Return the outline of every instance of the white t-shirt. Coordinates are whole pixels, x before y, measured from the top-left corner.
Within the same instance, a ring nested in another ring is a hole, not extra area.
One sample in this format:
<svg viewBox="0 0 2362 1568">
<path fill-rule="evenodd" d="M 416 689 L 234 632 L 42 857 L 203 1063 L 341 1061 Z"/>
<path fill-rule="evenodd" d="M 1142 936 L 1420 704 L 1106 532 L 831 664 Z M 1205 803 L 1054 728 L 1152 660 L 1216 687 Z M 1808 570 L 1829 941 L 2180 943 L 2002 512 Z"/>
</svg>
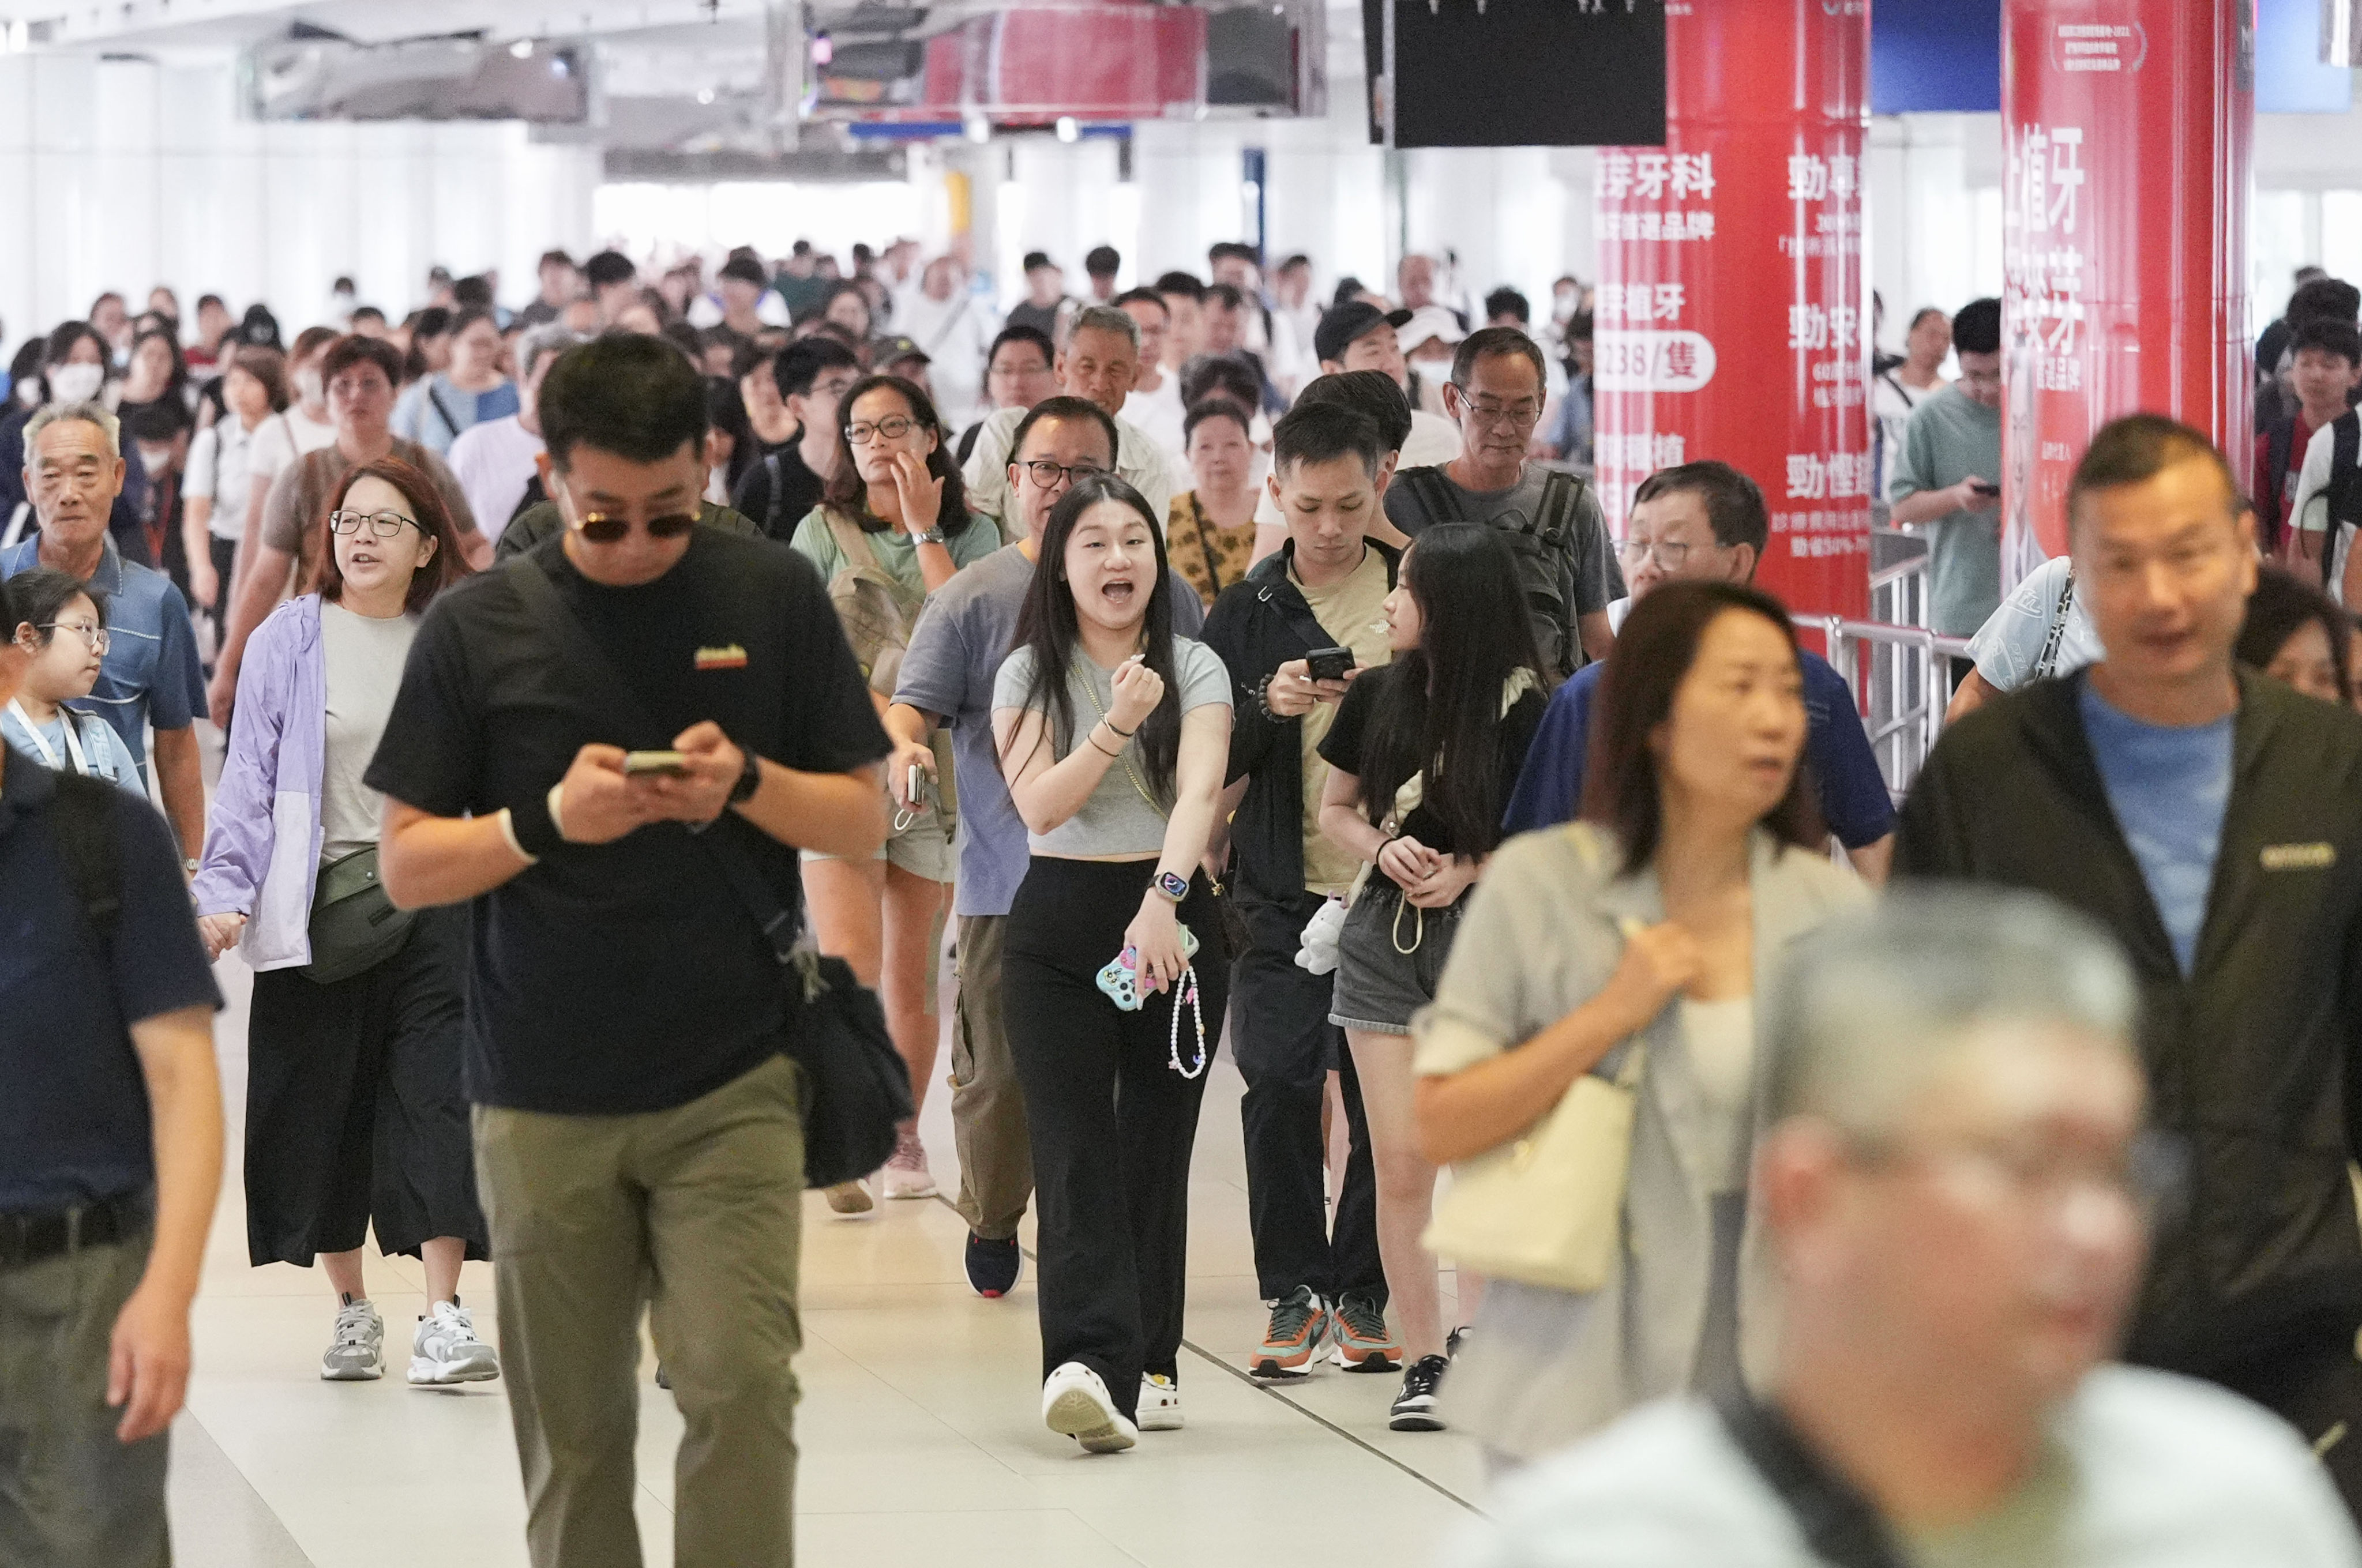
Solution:
<svg viewBox="0 0 2362 1568">
<path fill-rule="evenodd" d="M 277 416 L 269 416 L 249 431 L 233 412 L 195 434 L 190 448 L 182 492 L 184 500 L 209 499 L 215 505 L 208 520 L 208 531 L 214 538 L 235 541 L 242 537 L 252 491 L 252 456 L 263 433 L 275 427 Z"/>
<path fill-rule="evenodd" d="M 1970 656 L 1979 674 L 1998 690 L 2010 691 L 2031 679 L 2054 627 L 2058 626 L 2058 605 L 2071 569 L 2069 557 L 2051 558 L 2027 575 L 1978 630 L 1970 642 Z M 2101 661 L 2105 653 L 2083 597 L 2079 591 L 2069 605 L 2050 675 L 2062 676 Z"/>
<path fill-rule="evenodd" d="M 2334 467 L 2335 421 L 2318 429 L 2307 445 L 2295 492 L 2292 518 L 2296 529 L 2321 534 L 2328 529 L 2326 492 Z M 2341 527 L 2336 537 L 2329 541 L 2330 561 L 2329 591 L 2343 602 L 2343 587 L 2346 559 L 2354 532 L 2352 526 Z M 2347 603 L 2348 611 L 2357 607 Z"/>
<path fill-rule="evenodd" d="M 515 414 L 471 426 L 454 441 L 445 458 L 467 498 L 480 531 L 487 540 L 496 541 L 524 494 L 545 446 L 542 436 L 524 429 Z"/>
<path fill-rule="evenodd" d="M 2150 1371 L 2107 1365 L 2093 1372 L 2052 1419 L 2047 1452 L 2036 1473 L 1993 1513 L 1970 1526 L 1940 1532 L 1897 1532 L 1915 1568 L 2355 1568 L 2362 1560 L 2352 1524 L 2316 1460 L 2296 1433 L 2267 1412 L 2208 1384 Z M 1806 1546 L 1792 1512 L 1727 1435 L 1719 1416 L 1702 1403 L 1662 1401 L 1643 1407 L 1588 1441 L 1512 1476 L 1494 1497 L 1491 1518 L 1466 1525 L 1441 1560 L 1455 1568 L 1827 1568 Z"/>
<path fill-rule="evenodd" d="M 1128 396 L 1122 417 L 1138 427 L 1172 458 L 1177 469 L 1186 469 L 1185 409 L 1181 400 L 1178 374 L 1165 371 L 1155 392 L 1144 392 L 1136 386 Z"/>
<path fill-rule="evenodd" d="M 333 423 L 314 422 L 304 414 L 299 404 L 291 406 L 258 429 L 248 461 L 251 477 L 267 484 L 297 458 L 330 446 L 336 437 Z"/>
</svg>

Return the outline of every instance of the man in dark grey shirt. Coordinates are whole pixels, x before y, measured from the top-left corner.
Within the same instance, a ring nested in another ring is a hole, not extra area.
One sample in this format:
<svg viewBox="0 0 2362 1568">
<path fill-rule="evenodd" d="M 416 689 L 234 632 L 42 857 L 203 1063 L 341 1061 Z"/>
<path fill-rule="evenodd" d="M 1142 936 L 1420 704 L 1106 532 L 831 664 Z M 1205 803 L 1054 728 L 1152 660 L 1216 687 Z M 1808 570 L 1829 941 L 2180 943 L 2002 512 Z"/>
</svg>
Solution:
<svg viewBox="0 0 2362 1568">
<path fill-rule="evenodd" d="M 1562 679 L 1584 663 L 1605 657 L 1613 641 L 1606 606 L 1626 593 L 1596 495 L 1590 486 L 1571 474 L 1527 462 L 1525 454 L 1544 406 L 1546 377 L 1542 353 L 1529 337 L 1513 327 L 1485 327 L 1461 344 L 1443 395 L 1447 412 L 1461 426 L 1462 452 L 1447 465 L 1399 472 L 1383 498 L 1387 519 L 1413 541 L 1427 527 L 1445 522 L 1481 524 L 1503 533 L 1515 552 L 1540 651 L 1553 679 Z"/>
</svg>

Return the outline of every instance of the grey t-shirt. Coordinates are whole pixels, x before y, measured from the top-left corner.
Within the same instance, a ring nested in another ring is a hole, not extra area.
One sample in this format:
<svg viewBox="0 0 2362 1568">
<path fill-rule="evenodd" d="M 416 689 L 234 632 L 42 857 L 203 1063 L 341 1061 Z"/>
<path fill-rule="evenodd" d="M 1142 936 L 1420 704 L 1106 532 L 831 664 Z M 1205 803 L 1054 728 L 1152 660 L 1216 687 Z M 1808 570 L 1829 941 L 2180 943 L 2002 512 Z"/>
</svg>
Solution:
<svg viewBox="0 0 2362 1568">
<path fill-rule="evenodd" d="M 407 655 L 421 621 L 414 613 L 390 619 L 364 617 L 330 602 L 322 603 L 320 619 L 326 694 L 322 802 L 322 864 L 378 844 L 383 796 L 361 780 L 375 753 L 400 687 Z"/>
<path fill-rule="evenodd" d="M 2353 1528 L 2318 1463 L 2296 1434 L 2266 1412 L 2211 1386 L 2160 1373 L 2109 1365 L 2094 1371 L 2054 1417 L 2043 1463 L 2011 1496 L 1985 1518 L 1944 1532 L 1899 1532 L 1914 1568 L 2354 1568 L 2362 1562 Z M 1792 1513 L 1727 1436 L 1718 1416 L 1705 1404 L 1664 1401 L 1644 1407 L 1588 1441 L 1516 1474 L 1497 1494 L 1492 1518 L 1466 1528 L 1442 1560 L 1453 1568 L 1826 1568 L 1802 1538 Z"/>
<path fill-rule="evenodd" d="M 2002 472 L 2001 413 L 1978 402 L 1954 384 L 1922 401 L 1911 414 L 1899 457 L 1890 457 L 1889 502 L 1899 502 L 1920 491 L 1947 489 L 1971 476 L 1998 485 Z M 1957 511 L 1921 525 L 1930 537 L 1930 628 L 1942 636 L 1972 637 L 2001 602 L 2000 550 L 2001 511 L 1997 506 L 1982 511 Z"/>
<path fill-rule="evenodd" d="M 1569 607 L 1569 620 L 1559 631 L 1556 646 L 1545 646 L 1539 650 L 1559 676 L 1570 674 L 1584 662 L 1573 618 L 1602 611 L 1627 593 L 1595 487 L 1584 483 L 1581 490 L 1560 576 L 1561 601 Z M 1429 470 L 1441 484 L 1451 504 L 1440 513 L 1430 509 L 1419 493 L 1422 482 L 1407 484 L 1407 474 L 1398 473 L 1385 493 L 1384 505 L 1389 522 L 1414 541 L 1428 526 L 1451 522 L 1485 524 L 1514 531 L 1537 519 L 1552 469 L 1540 464 L 1528 463 L 1516 484 L 1500 491 L 1473 491 L 1456 483 L 1441 467 Z"/>
<path fill-rule="evenodd" d="M 964 569 L 930 600 L 915 626 L 900 668 L 895 701 L 944 718 L 952 727 L 959 814 L 955 914 L 963 916 L 1006 916 L 1027 867 L 1027 835 L 1000 772 L 990 725 L 995 678 L 1009 651 L 1034 567 L 1019 545 L 1010 545 Z M 1193 636 L 1203 628 L 1203 608 L 1196 593 L 1177 573 L 1173 574 L 1172 613 L 1176 634 Z"/>
<path fill-rule="evenodd" d="M 1163 846 L 1168 812 L 1150 798 L 1154 791 L 1136 741 L 1129 742 L 1075 814 L 1047 834 L 1027 834 L 1031 852 L 1080 858 L 1158 852 Z M 1231 707 L 1230 676 L 1220 658 L 1201 643 L 1175 635 L 1172 659 L 1181 713 L 1213 705 Z M 1078 652 L 1066 671 L 1076 725 L 1075 744 L 1113 706 L 1112 674 Z M 1034 666 L 1031 647 L 1014 650 L 1003 664 L 995 680 L 994 709 L 1023 708 Z M 1056 752 L 1061 760 L 1072 751 L 1071 744 Z"/>
</svg>

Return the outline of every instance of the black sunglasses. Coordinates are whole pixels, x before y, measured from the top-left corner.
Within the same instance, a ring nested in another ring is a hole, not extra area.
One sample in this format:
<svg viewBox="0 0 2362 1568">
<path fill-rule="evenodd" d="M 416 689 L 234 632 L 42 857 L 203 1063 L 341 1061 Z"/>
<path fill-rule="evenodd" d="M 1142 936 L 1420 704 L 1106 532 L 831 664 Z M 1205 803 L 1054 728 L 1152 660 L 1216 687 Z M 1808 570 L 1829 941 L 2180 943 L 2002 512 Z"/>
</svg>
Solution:
<svg viewBox="0 0 2362 1568">
<path fill-rule="evenodd" d="M 593 513 L 584 514 L 577 525 L 580 534 L 589 541 L 603 544 L 620 541 L 632 530 L 629 519 Z M 645 525 L 649 536 L 660 539 L 670 539 L 686 534 L 696 525 L 696 516 L 687 513 L 670 513 L 649 519 Z"/>
</svg>

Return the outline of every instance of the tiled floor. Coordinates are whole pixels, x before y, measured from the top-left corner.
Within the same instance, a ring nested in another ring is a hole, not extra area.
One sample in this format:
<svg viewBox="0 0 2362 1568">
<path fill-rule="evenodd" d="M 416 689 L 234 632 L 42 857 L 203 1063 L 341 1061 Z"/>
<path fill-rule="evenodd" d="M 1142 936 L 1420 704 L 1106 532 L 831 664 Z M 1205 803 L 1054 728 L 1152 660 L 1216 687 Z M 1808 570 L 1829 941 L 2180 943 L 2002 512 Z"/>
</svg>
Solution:
<svg viewBox="0 0 2362 1568">
<path fill-rule="evenodd" d="M 1192 1174 L 1191 1298 L 1183 1373 L 1187 1430 L 1150 1435 L 1131 1454 L 1086 1457 L 1038 1420 L 1038 1348 L 1031 1275 L 1009 1300 L 985 1302 L 968 1290 L 961 1272 L 962 1221 L 942 1201 L 884 1204 L 869 1220 L 843 1222 L 810 1198 L 804 1258 L 800 1563 L 977 1568 L 1234 1568 L 1248 1562 L 1309 1568 L 1423 1565 L 1480 1494 L 1479 1463 L 1469 1441 L 1451 1434 L 1391 1434 L 1385 1425 L 1394 1379 L 1346 1375 L 1331 1368 L 1287 1396 L 1260 1389 L 1233 1371 L 1264 1326 L 1250 1263 L 1235 1074 L 1225 1060 L 1213 1070 Z M 322 1384 L 315 1374 L 332 1313 L 321 1274 L 247 1266 L 238 1162 L 247 971 L 234 955 L 218 971 L 234 1004 L 218 1026 L 233 1152 L 196 1316 L 197 1374 L 175 1440 L 172 1497 L 179 1561 L 188 1568 L 373 1568 L 377 1564 L 477 1568 L 524 1563 L 522 1500 L 502 1385 L 417 1391 L 394 1375 L 376 1384 Z M 671 1456 L 681 1428 L 668 1395 L 644 1382 L 638 1511 L 647 1563 L 670 1563 Z M 370 1257 L 370 1279 L 394 1351 L 424 1307 L 422 1273 L 412 1260 Z M 922 1123 L 939 1181 L 955 1187 L 947 1095 L 933 1093 Z M 470 1264 L 463 1288 L 487 1337 L 497 1339 L 489 1267 Z"/>
</svg>

